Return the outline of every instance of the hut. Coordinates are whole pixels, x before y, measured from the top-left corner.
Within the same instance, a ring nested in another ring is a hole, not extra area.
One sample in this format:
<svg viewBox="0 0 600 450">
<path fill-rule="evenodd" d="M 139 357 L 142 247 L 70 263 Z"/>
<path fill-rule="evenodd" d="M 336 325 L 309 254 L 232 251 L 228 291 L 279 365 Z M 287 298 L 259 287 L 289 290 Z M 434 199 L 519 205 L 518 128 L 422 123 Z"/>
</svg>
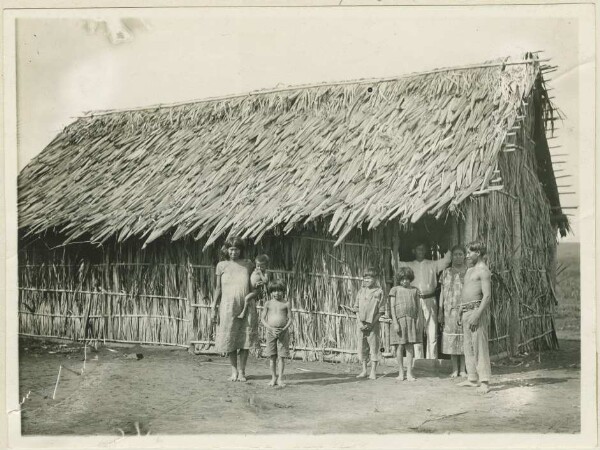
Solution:
<svg viewBox="0 0 600 450">
<path fill-rule="evenodd" d="M 272 257 L 271 271 L 286 280 L 295 311 L 291 347 L 306 358 L 351 357 L 356 352 L 355 321 L 339 306 L 352 303 L 364 268 L 375 263 L 381 270 L 381 285 L 389 286 L 393 270 L 408 257 L 413 238 L 425 235 L 432 244 L 432 257 L 439 257 L 439 250 L 477 238 L 487 243 L 493 282 L 490 346 L 493 354 L 513 354 L 521 350 L 555 348 L 557 344 L 553 319 L 556 296 L 554 287 L 557 234 L 568 232 L 568 221 L 561 208 L 548 143 L 559 115 L 548 96 L 544 73 L 552 68 L 532 52 L 518 57 L 391 78 L 288 88 L 165 106 L 89 113 L 65 128 L 19 175 L 19 327 L 21 335 L 187 346 L 191 343 L 209 351 L 214 339 L 208 311 L 220 245 L 227 236 L 238 235 L 250 241 L 249 253 L 265 252 Z"/>
</svg>

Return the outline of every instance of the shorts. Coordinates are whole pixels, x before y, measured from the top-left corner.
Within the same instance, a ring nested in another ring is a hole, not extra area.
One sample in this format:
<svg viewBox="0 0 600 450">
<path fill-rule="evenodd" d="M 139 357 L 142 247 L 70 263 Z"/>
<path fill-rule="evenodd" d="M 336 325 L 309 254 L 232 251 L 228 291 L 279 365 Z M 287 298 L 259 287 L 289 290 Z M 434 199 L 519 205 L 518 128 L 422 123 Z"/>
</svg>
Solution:
<svg viewBox="0 0 600 450">
<path fill-rule="evenodd" d="M 380 339 L 379 324 L 377 323 L 371 330 L 370 332 L 365 333 L 359 329 L 358 330 L 359 335 L 358 338 L 358 357 L 361 362 L 369 360 L 375 362 L 380 360 L 380 347 L 381 343 Z M 360 328 L 360 321 L 359 326 Z"/>
<path fill-rule="evenodd" d="M 267 357 L 275 356 L 288 358 L 290 357 L 289 350 L 289 330 L 285 330 L 284 332 L 280 333 L 278 337 L 276 337 L 269 331 L 266 332 L 266 345 L 265 349 L 264 354 Z"/>
</svg>

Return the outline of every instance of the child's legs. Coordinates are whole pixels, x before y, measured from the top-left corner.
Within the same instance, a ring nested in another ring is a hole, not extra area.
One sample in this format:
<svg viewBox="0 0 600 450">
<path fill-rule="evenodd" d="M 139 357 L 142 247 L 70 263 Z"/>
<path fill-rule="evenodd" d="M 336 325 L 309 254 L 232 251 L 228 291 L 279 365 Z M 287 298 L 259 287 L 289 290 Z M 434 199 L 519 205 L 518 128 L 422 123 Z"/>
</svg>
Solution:
<svg viewBox="0 0 600 450">
<path fill-rule="evenodd" d="M 249 349 L 241 349 L 239 350 L 240 370 L 241 374 L 245 374 L 245 370 L 248 357 L 249 353 Z"/>
<path fill-rule="evenodd" d="M 406 344 L 405 346 L 407 358 L 407 374 L 408 376 L 412 376 L 413 361 L 414 355 L 414 344 Z"/>
<path fill-rule="evenodd" d="M 273 379 L 275 379 L 277 375 L 277 355 L 274 355 L 270 356 L 270 370 L 272 378 Z"/>
<path fill-rule="evenodd" d="M 396 349 L 397 354 L 397 358 L 399 369 L 400 375 L 402 375 L 404 371 L 403 360 L 403 355 L 405 347 L 405 345 L 401 344 L 399 344 Z"/>
<path fill-rule="evenodd" d="M 466 373 L 465 359 L 464 355 L 458 355 L 459 361 L 460 361 L 459 365 L 460 373 L 462 374 Z"/>
<path fill-rule="evenodd" d="M 238 377 L 237 360 L 237 351 L 233 351 L 228 354 L 228 355 L 232 372 L 231 379 L 232 381 L 236 381 Z"/>
<path fill-rule="evenodd" d="M 361 373 L 366 373 L 367 369 L 367 363 L 369 359 L 369 347 L 366 336 L 359 330 L 358 349 L 358 354 L 359 360 L 362 365 L 362 369 L 363 369 Z"/>
<path fill-rule="evenodd" d="M 452 367 L 453 373 L 458 373 L 459 369 L 459 363 L 460 355 L 456 355 L 452 354 L 451 357 Z"/>
<path fill-rule="evenodd" d="M 285 366 L 285 361 L 283 357 L 282 356 L 278 356 L 277 358 L 278 368 L 278 377 L 280 381 L 281 379 L 282 381 L 284 372 Z"/>
<path fill-rule="evenodd" d="M 375 372 L 380 356 L 380 349 L 381 345 L 380 338 L 380 331 L 379 326 L 375 326 L 372 330 L 367 337 L 368 353 L 371 363 L 372 371 Z"/>
</svg>

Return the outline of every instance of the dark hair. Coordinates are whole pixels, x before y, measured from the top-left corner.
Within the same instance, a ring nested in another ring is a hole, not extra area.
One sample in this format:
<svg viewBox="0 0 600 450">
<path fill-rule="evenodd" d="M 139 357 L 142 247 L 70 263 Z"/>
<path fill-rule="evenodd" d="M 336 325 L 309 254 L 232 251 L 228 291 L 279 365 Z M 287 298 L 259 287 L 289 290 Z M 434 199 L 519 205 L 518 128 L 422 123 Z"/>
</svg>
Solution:
<svg viewBox="0 0 600 450">
<path fill-rule="evenodd" d="M 228 249 L 232 247 L 238 248 L 240 251 L 240 257 L 244 256 L 246 246 L 245 241 L 240 238 L 236 236 L 227 239 L 221 249 L 222 256 L 225 260 L 229 260 Z"/>
<path fill-rule="evenodd" d="M 267 289 L 268 293 L 276 292 L 277 291 L 285 293 L 286 289 L 286 287 L 285 283 L 281 280 L 274 280 L 273 282 L 269 283 Z"/>
<path fill-rule="evenodd" d="M 364 278 L 365 277 L 371 277 L 376 278 L 378 275 L 378 271 L 375 267 L 371 266 L 367 267 L 363 273 Z"/>
<path fill-rule="evenodd" d="M 484 243 L 480 241 L 473 241 L 468 244 L 467 247 L 470 251 L 475 252 L 476 252 L 482 257 L 486 255 L 486 247 Z"/>
<path fill-rule="evenodd" d="M 398 283 L 403 279 L 408 279 L 412 282 L 415 278 L 414 273 L 412 269 L 408 267 L 400 267 L 397 272 L 395 278 L 396 282 Z"/>
<path fill-rule="evenodd" d="M 262 254 L 255 257 L 255 261 L 260 263 L 267 264 L 268 264 L 270 260 L 267 254 Z"/>
<path fill-rule="evenodd" d="M 415 249 L 420 246 L 424 246 L 426 250 L 429 250 L 429 246 L 427 242 L 423 240 L 417 240 L 412 247 L 413 250 L 417 250 Z"/>
<path fill-rule="evenodd" d="M 464 255 L 465 254 L 466 256 L 466 251 L 464 247 L 465 246 L 459 245 L 454 245 L 451 249 L 451 254 L 458 250 L 462 251 Z"/>
</svg>

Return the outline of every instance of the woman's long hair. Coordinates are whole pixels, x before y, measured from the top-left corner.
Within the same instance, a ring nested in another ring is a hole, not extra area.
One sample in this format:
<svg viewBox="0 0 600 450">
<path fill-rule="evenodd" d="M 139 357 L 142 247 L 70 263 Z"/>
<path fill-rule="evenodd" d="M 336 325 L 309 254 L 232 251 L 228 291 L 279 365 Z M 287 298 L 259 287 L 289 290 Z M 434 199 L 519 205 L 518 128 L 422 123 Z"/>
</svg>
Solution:
<svg viewBox="0 0 600 450">
<path fill-rule="evenodd" d="M 246 244 L 245 244 L 244 240 L 236 236 L 227 239 L 224 244 L 221 248 L 220 253 L 221 260 L 229 260 L 228 249 L 232 247 L 238 248 L 240 251 L 240 259 L 243 259 L 245 255 Z"/>
</svg>

